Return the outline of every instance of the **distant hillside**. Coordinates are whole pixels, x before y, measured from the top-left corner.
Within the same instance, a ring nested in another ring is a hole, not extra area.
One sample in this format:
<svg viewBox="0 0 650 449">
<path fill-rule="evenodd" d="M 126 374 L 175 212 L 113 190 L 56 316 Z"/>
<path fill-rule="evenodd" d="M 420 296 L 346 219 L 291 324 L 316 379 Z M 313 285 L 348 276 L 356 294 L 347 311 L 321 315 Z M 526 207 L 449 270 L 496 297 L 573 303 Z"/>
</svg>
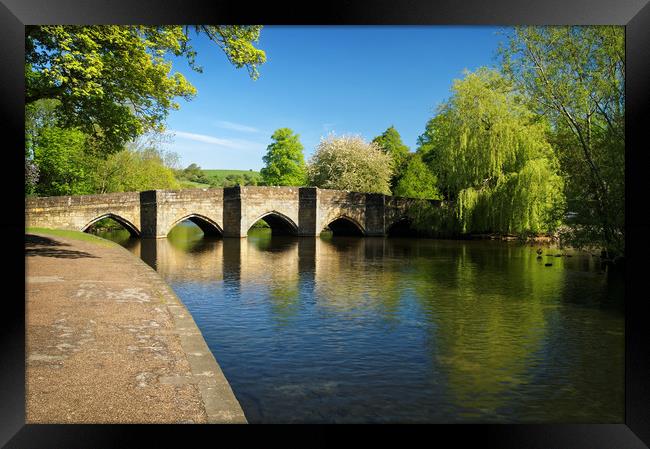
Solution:
<svg viewBox="0 0 650 449">
<path fill-rule="evenodd" d="M 210 181 L 210 185 L 215 186 L 233 185 L 238 183 L 245 184 L 259 184 L 261 181 L 261 176 L 258 171 L 248 170 L 209 169 L 203 169 L 202 171 Z"/>
</svg>

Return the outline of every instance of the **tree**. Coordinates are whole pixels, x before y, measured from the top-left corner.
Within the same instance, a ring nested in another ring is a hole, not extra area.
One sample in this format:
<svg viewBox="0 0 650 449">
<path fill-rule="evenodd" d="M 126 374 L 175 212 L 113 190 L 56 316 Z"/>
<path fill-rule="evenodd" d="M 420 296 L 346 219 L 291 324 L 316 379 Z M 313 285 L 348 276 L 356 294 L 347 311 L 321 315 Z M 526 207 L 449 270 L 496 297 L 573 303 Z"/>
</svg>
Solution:
<svg viewBox="0 0 650 449">
<path fill-rule="evenodd" d="M 26 195 L 33 195 L 35 192 L 36 186 L 40 175 L 39 168 L 33 160 L 26 158 L 25 161 L 25 191 Z"/>
<path fill-rule="evenodd" d="M 249 185 L 253 185 L 253 186 L 258 184 L 258 177 L 252 174 L 245 173 L 243 174 L 231 174 L 225 177 L 224 180 L 219 183 L 219 185 L 214 185 L 217 187 L 230 187 L 240 185 L 248 186 Z"/>
<path fill-rule="evenodd" d="M 172 72 L 172 63 L 166 56 L 185 57 L 193 70 L 202 71 L 195 62 L 196 52 L 190 43 L 190 34 L 204 35 L 224 51 L 230 62 L 238 68 L 246 67 L 253 78 L 258 77 L 257 66 L 265 62 L 265 53 L 252 45 L 259 37 L 261 26 L 124 26 L 111 25 L 83 26 L 69 25 L 25 26 L 25 44 L 26 54 L 25 73 L 26 85 L 25 100 L 27 105 L 46 99 L 58 100 L 56 111 L 62 128 L 77 128 L 88 136 L 88 143 L 104 155 L 122 150 L 125 143 L 150 130 L 161 130 L 169 109 L 177 109 L 176 97 L 191 99 L 197 91 L 180 72 Z"/>
<path fill-rule="evenodd" d="M 408 147 L 402 142 L 401 137 L 397 130 L 391 125 L 386 131 L 379 136 L 375 137 L 372 142 L 378 145 L 381 150 L 390 155 L 393 161 L 394 173 L 391 179 L 391 188 L 394 189 L 398 179 L 401 175 L 402 171 L 410 153 Z"/>
<path fill-rule="evenodd" d="M 437 177 L 439 187 L 446 200 L 455 201 L 462 232 L 537 233 L 553 231 L 557 228 L 564 206 L 562 179 L 558 176 L 558 163 L 547 139 L 548 127 L 542 118 L 534 115 L 522 102 L 520 97 L 512 93 L 512 85 L 495 70 L 482 68 L 473 73 L 467 72 L 465 78 L 454 82 L 450 99 L 440 107 L 437 115 L 428 122 L 426 132 L 419 138 L 421 154 Z"/>
<path fill-rule="evenodd" d="M 393 162 L 391 157 L 385 153 L 374 143 L 368 143 L 358 136 L 345 136 L 339 137 L 329 136 L 320 142 L 308 165 L 308 174 L 310 185 L 324 188 L 373 193 L 379 193 L 390 194 L 390 181 L 392 174 Z"/>
<path fill-rule="evenodd" d="M 177 158 L 176 154 L 155 149 L 156 135 L 129 143 L 128 148 L 104 158 L 88 150 L 88 136 L 77 128 L 64 128 L 57 126 L 56 112 L 57 100 L 41 100 L 26 106 L 26 190 L 28 194 L 47 195 L 69 195 L 170 188 L 178 186 L 174 179 L 173 171 L 167 166 L 165 160 L 173 164 Z"/>
<path fill-rule="evenodd" d="M 292 129 L 286 128 L 282 128 L 275 131 L 271 138 L 275 141 L 267 147 L 267 152 L 263 159 L 265 166 L 260 172 L 264 185 L 289 186 L 301 186 L 305 184 L 306 180 L 306 167 L 303 154 L 303 147 L 299 140 L 299 136 L 293 133 Z"/>
<path fill-rule="evenodd" d="M 437 187 L 437 179 L 428 166 L 423 161 L 420 153 L 414 153 L 409 156 L 404 164 L 403 170 L 393 190 L 393 195 L 413 198 L 442 199 Z"/>
<path fill-rule="evenodd" d="M 40 171 L 38 165 L 35 161 L 35 152 L 40 133 L 40 131 L 46 127 L 54 126 L 56 119 L 54 110 L 57 104 L 57 100 L 42 100 L 26 106 L 25 111 L 25 192 L 30 195 L 36 194 L 38 181 L 40 176 Z"/>
<path fill-rule="evenodd" d="M 174 175 L 174 171 L 164 163 L 165 156 L 161 151 L 151 147 L 139 148 L 133 146 L 111 155 L 105 160 L 96 158 L 94 192 L 100 193 L 140 191 L 158 189 L 173 189 L 181 187 Z"/>
<path fill-rule="evenodd" d="M 599 244 L 607 250 L 622 253 L 624 249 L 624 194 L 625 104 L 624 85 L 625 69 L 624 28 L 612 26 L 566 27 L 517 27 L 508 36 L 508 42 L 500 51 L 504 72 L 523 96 L 531 109 L 549 119 L 552 126 L 552 141 L 564 175 L 566 195 L 570 209 L 575 215 L 568 242 L 578 246 Z"/>
<path fill-rule="evenodd" d="M 191 163 L 190 165 L 181 171 L 180 170 L 179 177 L 192 182 L 201 183 L 209 183 L 209 181 L 205 174 L 201 168 L 201 167 L 194 163 Z"/>
<path fill-rule="evenodd" d="M 33 163 L 38 167 L 39 177 L 34 189 L 37 194 L 45 196 L 68 195 L 86 194 L 93 193 L 92 178 L 93 171 L 88 157 L 85 153 L 85 135 L 77 129 L 64 129 L 56 127 L 46 127 L 40 131 L 35 141 Z"/>
</svg>

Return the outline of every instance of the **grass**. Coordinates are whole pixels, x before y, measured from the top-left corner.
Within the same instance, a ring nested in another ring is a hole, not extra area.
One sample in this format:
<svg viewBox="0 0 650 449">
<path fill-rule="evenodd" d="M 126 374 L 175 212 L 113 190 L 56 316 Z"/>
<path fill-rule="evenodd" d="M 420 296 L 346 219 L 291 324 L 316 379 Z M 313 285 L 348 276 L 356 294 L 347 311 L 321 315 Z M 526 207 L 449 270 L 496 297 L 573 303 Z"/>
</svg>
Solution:
<svg viewBox="0 0 650 449">
<path fill-rule="evenodd" d="M 184 180 L 180 182 L 181 186 L 181 188 L 210 188 L 211 186 L 210 184 L 206 184 Z"/>
<path fill-rule="evenodd" d="M 34 227 L 29 227 L 25 229 L 25 234 L 42 234 L 67 238 L 94 243 L 104 246 L 113 246 L 117 245 L 116 243 L 88 233 L 77 231 L 63 230 Z"/>
<path fill-rule="evenodd" d="M 246 174 L 251 175 L 260 180 L 261 180 L 261 176 L 258 171 L 246 170 L 239 170 L 217 169 L 203 169 L 203 171 L 207 177 L 215 180 L 220 184 L 222 184 L 226 177 L 230 175 L 242 175 Z"/>
</svg>

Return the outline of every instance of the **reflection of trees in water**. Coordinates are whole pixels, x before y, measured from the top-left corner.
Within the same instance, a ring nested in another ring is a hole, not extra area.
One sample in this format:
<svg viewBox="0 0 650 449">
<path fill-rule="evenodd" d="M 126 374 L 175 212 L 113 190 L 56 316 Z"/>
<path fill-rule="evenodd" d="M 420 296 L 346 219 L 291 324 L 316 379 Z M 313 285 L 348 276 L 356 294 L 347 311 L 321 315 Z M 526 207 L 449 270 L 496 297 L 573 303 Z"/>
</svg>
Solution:
<svg viewBox="0 0 650 449">
<path fill-rule="evenodd" d="M 240 266 L 239 281 L 242 289 L 250 286 L 257 291 L 261 288 L 265 290 L 271 303 L 273 317 L 283 324 L 298 313 L 299 307 L 300 288 L 299 284 L 300 276 L 299 264 L 300 256 L 300 238 L 272 234 L 270 229 L 255 229 L 249 233 L 248 239 L 241 241 L 239 247 Z"/>
<path fill-rule="evenodd" d="M 300 294 L 298 283 L 291 280 L 284 280 L 273 283 L 268 290 L 269 298 L 272 303 L 272 309 L 273 315 L 281 324 L 286 325 L 288 320 L 292 317 L 298 314 L 300 308 L 300 304 L 299 300 Z"/>
<path fill-rule="evenodd" d="M 137 244 L 129 250 L 140 256 L 140 258 L 159 272 L 163 278 L 170 280 L 189 280 L 193 282 L 212 283 L 222 279 L 223 239 L 208 238 L 186 245 L 178 242 L 174 243 L 169 239 L 151 239 L 140 239 Z"/>
<path fill-rule="evenodd" d="M 114 229 L 106 231 L 95 231 L 90 228 L 87 232 L 94 234 L 98 236 L 115 242 L 125 247 L 131 247 L 135 244 L 131 242 L 139 240 L 135 237 L 132 237 L 130 232 L 122 227 L 121 229 Z"/>
<path fill-rule="evenodd" d="M 592 309 L 576 310 L 567 300 L 574 301 L 577 292 L 566 292 L 579 284 L 595 292 L 604 290 L 593 271 L 572 273 L 565 265 L 580 265 L 578 261 L 562 258 L 552 258 L 553 267 L 543 266 L 549 259 L 538 260 L 530 248 L 468 242 L 452 248 L 441 247 L 438 256 L 414 259 L 418 267 L 414 272 L 419 302 L 431 329 L 430 351 L 447 382 L 452 401 L 462 410 L 461 416 L 483 420 L 508 416 L 519 407 L 527 420 L 570 419 L 592 419 L 599 410 L 607 416 L 610 411 L 595 403 L 583 408 L 584 399 L 608 392 L 605 380 L 617 379 L 616 375 L 590 372 L 596 367 L 615 371 L 622 366 L 622 346 L 616 343 L 604 345 L 610 353 L 605 357 L 593 348 L 594 338 L 600 338 L 597 326 L 618 327 L 609 317 Z M 518 389 L 525 390 L 528 403 L 523 404 L 517 394 Z M 572 322 L 572 318 L 581 315 L 586 319 Z M 562 312 L 561 307 L 572 307 L 570 313 Z M 589 383 L 602 385 L 589 391 Z M 567 278 L 570 274 L 578 277 L 577 282 Z M 615 332 L 609 339 L 623 338 Z"/>
<path fill-rule="evenodd" d="M 535 353 L 541 349 L 547 329 L 546 305 L 557 301 L 561 294 L 564 272 L 560 269 L 539 268 L 533 252 L 514 247 L 505 249 L 488 245 L 482 248 L 470 242 L 451 248 L 442 246 L 439 257 L 416 259 L 419 268 L 415 271 L 417 277 L 426 277 L 429 282 L 416 282 L 418 296 L 424 315 L 430 324 L 432 355 L 446 380 L 452 401 L 463 411 L 460 416 L 485 419 L 491 417 L 497 419 L 501 408 L 515 405 L 512 394 L 518 387 L 531 383 L 531 366 L 535 361 Z"/>
<path fill-rule="evenodd" d="M 252 295 L 256 307 L 269 302 L 272 319 L 279 325 L 288 325 L 301 312 L 301 297 L 315 299 L 318 307 L 340 317 L 376 315 L 385 323 L 398 325 L 402 320 L 424 321 L 432 369 L 431 379 L 444 385 L 453 408 L 459 411 L 459 418 L 481 420 L 516 419 L 519 415 L 531 421 L 593 420 L 594 416 L 611 417 L 611 421 L 622 420 L 623 400 L 623 316 L 600 310 L 612 290 L 605 274 L 597 275 L 592 262 L 578 258 L 544 257 L 539 261 L 533 248 L 494 242 L 460 242 L 456 241 L 336 237 L 315 239 L 266 235 L 262 232 L 247 239 L 206 240 L 190 247 L 179 246 L 163 239 L 143 241 L 143 251 L 152 244 L 164 277 L 199 282 L 215 282 L 223 272 L 225 290 L 231 289 L 238 299 Z M 553 267 L 543 266 L 550 261 Z"/>
<path fill-rule="evenodd" d="M 215 237 L 206 237 L 200 227 L 188 220 L 185 220 L 173 228 L 169 233 L 166 240 L 174 247 L 177 249 L 188 252 L 199 252 L 206 248 L 206 243 L 210 241 L 214 241 Z"/>
</svg>

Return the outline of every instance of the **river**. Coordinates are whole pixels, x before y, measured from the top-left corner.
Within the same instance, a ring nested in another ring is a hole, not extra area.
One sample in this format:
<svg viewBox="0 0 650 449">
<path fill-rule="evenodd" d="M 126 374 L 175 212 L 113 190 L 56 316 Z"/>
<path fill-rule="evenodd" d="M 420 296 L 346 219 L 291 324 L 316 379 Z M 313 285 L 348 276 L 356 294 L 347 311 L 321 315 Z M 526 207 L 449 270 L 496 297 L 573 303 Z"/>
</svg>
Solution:
<svg viewBox="0 0 650 449">
<path fill-rule="evenodd" d="M 545 247 L 541 259 L 536 254 L 537 247 L 498 241 L 458 241 L 427 239 L 335 237 L 304 238 L 271 236 L 268 229 L 253 230 L 247 239 L 208 239 L 194 225 L 176 227 L 167 239 L 130 239 L 127 232 L 106 233 L 102 236 L 116 240 L 157 270 L 188 308 L 225 374 L 251 423 L 384 423 L 523 422 L 624 423 L 624 349 L 623 276 L 603 269 L 598 258 L 576 252 L 557 258 L 566 251 Z"/>
</svg>

